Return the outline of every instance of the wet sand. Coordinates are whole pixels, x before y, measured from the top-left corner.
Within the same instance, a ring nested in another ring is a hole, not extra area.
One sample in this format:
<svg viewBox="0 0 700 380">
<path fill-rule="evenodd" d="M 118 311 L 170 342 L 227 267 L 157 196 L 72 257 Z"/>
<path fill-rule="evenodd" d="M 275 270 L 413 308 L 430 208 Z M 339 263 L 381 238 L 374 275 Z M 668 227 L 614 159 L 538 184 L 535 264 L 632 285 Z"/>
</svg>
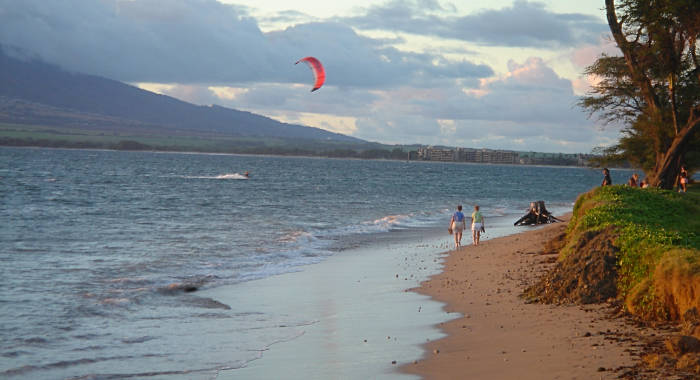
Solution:
<svg viewBox="0 0 700 380">
<path fill-rule="evenodd" d="M 399 365 L 412 362 L 422 356 L 421 343 L 445 336 L 435 326 L 437 322 L 449 320 L 459 315 L 446 314 L 442 309 L 443 305 L 426 296 L 407 291 L 440 270 L 441 257 L 448 248 L 446 235 L 418 242 L 403 242 L 401 233 L 394 233 L 390 239 L 339 253 L 318 264 L 302 267 L 300 271 L 208 290 L 200 294 L 230 306 L 232 312 L 253 314 L 265 319 L 265 329 L 271 334 L 284 334 L 288 337 L 260 350 L 258 358 L 235 368 L 224 368 L 213 376 L 219 379 L 417 379 L 418 376 L 399 373 L 396 369 Z M 242 338 L 242 325 L 219 329 L 233 340 Z"/>
<path fill-rule="evenodd" d="M 546 269 L 551 267 L 556 255 L 542 254 L 543 242 L 565 230 L 567 223 L 558 223 L 539 229 L 486 241 L 477 246 L 470 245 L 450 252 L 444 263 L 443 272 L 422 283 L 415 291 L 445 303 L 445 311 L 461 313 L 462 317 L 440 324 L 447 337 L 424 344 L 425 354 L 423 358 L 413 363 L 402 365 L 401 370 L 405 373 L 418 375 L 427 379 L 614 379 L 624 373 L 639 360 L 640 350 L 633 336 L 649 334 L 621 318 L 612 318 L 613 309 L 610 305 L 564 306 L 529 304 L 519 297 L 525 287 L 535 281 Z"/>
</svg>

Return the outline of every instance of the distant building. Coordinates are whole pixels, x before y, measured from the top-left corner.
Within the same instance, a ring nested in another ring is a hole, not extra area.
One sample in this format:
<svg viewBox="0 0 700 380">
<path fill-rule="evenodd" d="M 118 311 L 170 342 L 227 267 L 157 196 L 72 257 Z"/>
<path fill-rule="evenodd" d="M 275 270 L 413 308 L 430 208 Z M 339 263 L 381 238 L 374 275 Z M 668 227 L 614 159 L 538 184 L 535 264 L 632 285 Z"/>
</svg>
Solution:
<svg viewBox="0 0 700 380">
<path fill-rule="evenodd" d="M 501 164 L 511 164 L 516 163 L 517 156 L 515 152 L 510 151 L 488 150 L 482 150 L 482 162 L 494 163 Z"/>
<path fill-rule="evenodd" d="M 454 153 L 456 153 L 452 150 L 444 149 L 431 149 L 430 152 L 430 160 L 433 161 L 437 161 L 450 162 L 455 161 Z"/>
<path fill-rule="evenodd" d="M 586 166 L 593 156 L 584 154 L 543 153 L 537 152 L 519 152 L 503 150 L 480 149 L 466 148 L 440 148 L 429 146 L 427 147 L 419 147 L 417 151 L 414 151 L 409 154 L 410 159 L 445 162 L 462 162 L 481 163 L 504 164 L 548 165 Z"/>
<path fill-rule="evenodd" d="M 418 155 L 419 159 L 433 161 L 451 162 L 455 161 L 455 150 L 449 149 L 440 149 L 429 146 L 430 147 L 424 148 L 422 147 L 418 149 Z"/>
</svg>

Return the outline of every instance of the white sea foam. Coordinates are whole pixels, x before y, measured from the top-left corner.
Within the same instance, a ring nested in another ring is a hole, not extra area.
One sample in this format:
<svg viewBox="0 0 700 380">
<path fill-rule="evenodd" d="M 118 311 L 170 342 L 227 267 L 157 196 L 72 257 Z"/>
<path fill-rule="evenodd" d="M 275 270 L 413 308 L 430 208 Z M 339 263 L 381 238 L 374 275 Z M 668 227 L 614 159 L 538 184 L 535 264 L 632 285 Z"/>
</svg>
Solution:
<svg viewBox="0 0 700 380">
<path fill-rule="evenodd" d="M 432 226 L 447 215 L 445 212 L 440 211 L 428 212 L 403 214 L 389 215 L 368 222 L 360 223 L 363 227 L 371 227 L 365 231 L 369 233 L 378 232 L 387 232 L 398 229 L 414 228 Z"/>
<path fill-rule="evenodd" d="M 240 173 L 225 173 L 227 174 L 223 174 L 212 176 L 180 176 L 181 178 L 192 179 L 207 179 L 230 180 L 247 180 L 250 178 Z"/>
<path fill-rule="evenodd" d="M 297 231 L 293 231 L 282 236 L 278 240 L 279 242 L 286 243 L 293 243 L 301 241 L 312 242 L 310 241 L 318 240 L 311 233 L 304 231 L 299 230 Z"/>
<path fill-rule="evenodd" d="M 246 176 L 238 173 L 234 173 L 232 174 L 227 174 L 219 175 L 212 178 L 217 179 L 229 179 L 242 180 L 246 180 L 250 178 Z"/>
<path fill-rule="evenodd" d="M 147 281 L 148 280 L 144 277 L 120 277 L 122 278 L 107 279 L 104 281 L 111 283 L 115 283 L 134 284 L 141 284 Z"/>
<path fill-rule="evenodd" d="M 121 305 L 129 303 L 131 301 L 127 298 L 105 298 L 99 303 L 106 304 Z"/>
<path fill-rule="evenodd" d="M 512 210 L 509 210 L 504 207 L 496 207 L 489 210 L 492 215 L 497 217 L 504 216 L 505 216 L 512 212 Z"/>
</svg>

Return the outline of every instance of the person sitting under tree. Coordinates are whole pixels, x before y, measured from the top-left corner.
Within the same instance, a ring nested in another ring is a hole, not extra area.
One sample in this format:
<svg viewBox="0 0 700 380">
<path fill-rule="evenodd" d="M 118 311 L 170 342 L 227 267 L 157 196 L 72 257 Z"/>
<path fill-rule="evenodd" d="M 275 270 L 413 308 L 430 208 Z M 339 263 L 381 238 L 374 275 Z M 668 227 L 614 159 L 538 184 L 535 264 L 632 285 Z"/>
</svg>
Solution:
<svg viewBox="0 0 700 380">
<path fill-rule="evenodd" d="M 603 170 L 604 178 L 601 184 L 601 186 L 608 186 L 612 185 L 612 183 L 610 175 L 608 168 L 604 168 Z"/>
</svg>

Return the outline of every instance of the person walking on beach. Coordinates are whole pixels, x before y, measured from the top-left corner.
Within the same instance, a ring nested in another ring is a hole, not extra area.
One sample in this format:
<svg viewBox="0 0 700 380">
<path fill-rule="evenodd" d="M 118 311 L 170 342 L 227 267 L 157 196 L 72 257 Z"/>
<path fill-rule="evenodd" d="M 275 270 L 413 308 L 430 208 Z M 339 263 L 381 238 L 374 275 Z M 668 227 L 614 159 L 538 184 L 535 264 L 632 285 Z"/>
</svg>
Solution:
<svg viewBox="0 0 700 380">
<path fill-rule="evenodd" d="M 604 168 L 603 170 L 604 178 L 602 182 L 601 186 L 608 186 L 612 185 L 612 183 L 610 175 L 608 168 Z"/>
<path fill-rule="evenodd" d="M 465 216 L 462 212 L 462 205 L 458 205 L 457 210 L 453 215 L 451 219 L 450 225 L 450 229 L 454 235 L 455 241 L 455 247 L 458 248 L 461 246 L 461 242 L 463 231 L 465 228 Z"/>
<path fill-rule="evenodd" d="M 484 220 L 483 216 L 479 210 L 480 209 L 478 205 L 474 205 L 474 211 L 471 216 L 472 228 L 471 226 L 472 232 L 473 245 L 479 245 L 480 236 L 481 232 L 485 232 Z"/>
</svg>

